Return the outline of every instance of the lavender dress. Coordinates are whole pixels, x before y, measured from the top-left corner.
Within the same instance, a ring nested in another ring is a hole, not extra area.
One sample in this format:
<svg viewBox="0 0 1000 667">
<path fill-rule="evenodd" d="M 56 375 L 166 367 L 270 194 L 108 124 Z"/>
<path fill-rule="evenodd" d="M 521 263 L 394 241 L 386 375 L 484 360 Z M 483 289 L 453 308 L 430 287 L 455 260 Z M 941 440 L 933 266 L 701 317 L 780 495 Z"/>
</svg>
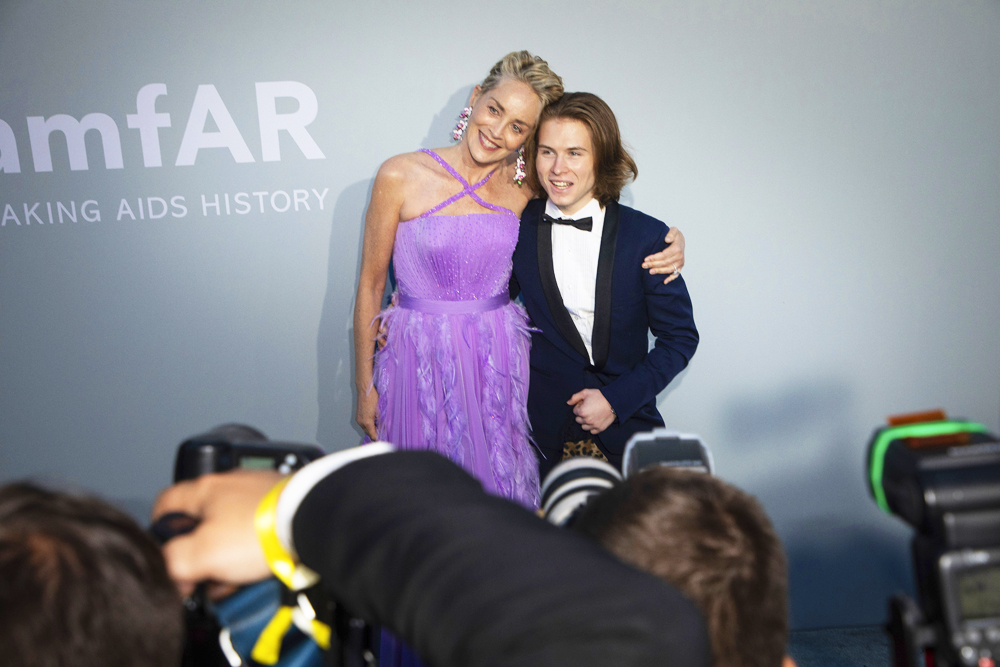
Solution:
<svg viewBox="0 0 1000 667">
<path fill-rule="evenodd" d="M 538 465 L 530 440 L 526 406 L 530 334 L 525 311 L 507 297 L 513 251 L 518 237 L 519 219 L 513 212 L 480 199 L 476 192 L 493 174 L 470 186 L 449 164 L 432 151 L 424 150 L 462 184 L 464 190 L 414 219 L 398 224 L 392 258 L 398 286 L 396 305 L 380 314 L 387 329 L 387 344 L 375 355 L 374 384 L 379 393 L 378 437 L 404 449 L 429 449 L 443 454 L 473 474 L 489 492 L 534 508 L 538 502 Z M 460 215 L 435 215 L 438 211 L 467 195 L 491 212 Z"/>
</svg>

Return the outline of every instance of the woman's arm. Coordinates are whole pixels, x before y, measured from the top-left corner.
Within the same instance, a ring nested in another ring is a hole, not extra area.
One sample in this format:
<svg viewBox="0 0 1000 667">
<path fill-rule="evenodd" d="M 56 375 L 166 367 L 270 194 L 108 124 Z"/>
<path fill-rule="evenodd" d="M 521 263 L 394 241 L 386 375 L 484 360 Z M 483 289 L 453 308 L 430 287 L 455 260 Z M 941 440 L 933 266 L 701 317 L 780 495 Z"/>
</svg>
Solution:
<svg viewBox="0 0 1000 667">
<path fill-rule="evenodd" d="M 360 275 L 354 313 L 355 382 L 358 396 L 357 422 L 371 439 L 377 440 L 376 424 L 378 394 L 372 386 L 372 359 L 375 349 L 375 341 L 379 331 L 379 323 L 376 319 L 379 313 L 396 232 L 404 199 L 403 185 L 406 173 L 405 165 L 402 158 L 396 157 L 384 163 L 376 176 L 368 209 L 366 215 Z"/>
<path fill-rule="evenodd" d="M 664 241 L 669 245 L 662 251 L 644 258 L 642 268 L 649 269 L 650 275 L 661 274 L 669 274 L 663 284 L 671 282 L 678 276 L 685 263 L 685 257 L 684 253 L 685 243 L 684 236 L 677 227 L 671 227 Z"/>
</svg>

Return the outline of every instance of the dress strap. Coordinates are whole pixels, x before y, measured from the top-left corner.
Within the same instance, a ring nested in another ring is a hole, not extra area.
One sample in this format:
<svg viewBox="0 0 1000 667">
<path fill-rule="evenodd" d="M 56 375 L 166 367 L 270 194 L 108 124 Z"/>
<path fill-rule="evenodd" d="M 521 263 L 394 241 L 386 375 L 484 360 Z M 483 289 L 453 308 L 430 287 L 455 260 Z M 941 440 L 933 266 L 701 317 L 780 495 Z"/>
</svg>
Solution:
<svg viewBox="0 0 1000 667">
<path fill-rule="evenodd" d="M 443 167 L 457 180 L 464 186 L 463 190 L 418 216 L 418 218 L 427 217 L 446 207 L 465 196 L 470 196 L 478 203 L 484 207 L 497 212 L 513 214 L 510 210 L 487 202 L 478 196 L 475 191 L 487 183 L 496 170 L 492 171 L 484 178 L 472 186 L 449 164 L 435 152 L 429 149 L 419 149 L 419 151 L 428 154 Z"/>
<path fill-rule="evenodd" d="M 499 213 L 508 213 L 514 216 L 513 212 L 506 208 L 486 201 L 481 198 L 474 192 L 469 192 L 469 195 L 479 204 L 489 209 Z"/>
<path fill-rule="evenodd" d="M 421 149 L 418 151 L 428 154 L 450 173 L 452 176 L 458 180 L 467 188 L 469 187 L 468 182 L 460 175 L 457 172 L 452 166 L 435 152 L 429 149 Z M 485 180 L 480 182 L 477 186 L 485 182 Z"/>
</svg>

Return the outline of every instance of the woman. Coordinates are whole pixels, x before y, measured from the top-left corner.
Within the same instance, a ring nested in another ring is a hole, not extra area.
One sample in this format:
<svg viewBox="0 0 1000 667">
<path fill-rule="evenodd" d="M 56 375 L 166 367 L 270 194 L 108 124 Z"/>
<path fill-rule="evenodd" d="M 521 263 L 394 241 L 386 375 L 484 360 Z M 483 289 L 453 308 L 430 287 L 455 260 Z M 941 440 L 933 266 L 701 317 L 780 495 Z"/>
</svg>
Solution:
<svg viewBox="0 0 1000 667">
<path fill-rule="evenodd" d="M 519 213 L 530 198 L 531 190 L 516 183 L 518 150 L 534 131 L 543 105 L 563 94 L 561 81 L 542 60 L 524 51 L 506 55 L 472 93 L 463 134 L 457 146 L 400 155 L 384 162 L 376 177 L 365 223 L 363 257 L 354 317 L 358 422 L 370 438 L 386 440 L 404 449 L 432 449 L 449 457 L 478 477 L 488 491 L 532 506 L 537 504 L 537 464 L 529 439 L 526 411 L 529 332 L 524 311 L 507 297 L 512 254 L 517 238 Z M 378 315 L 390 259 L 394 258 L 394 268 L 399 290 L 396 307 Z M 380 319 L 386 327 L 386 343 L 376 356 L 373 375 L 371 357 Z"/>
<path fill-rule="evenodd" d="M 430 449 L 446 455 L 476 476 L 488 491 L 532 507 L 538 502 L 537 460 L 530 444 L 526 406 L 528 369 L 529 329 L 524 310 L 508 300 L 512 253 L 518 237 L 519 215 L 535 192 L 522 183 L 526 172 L 520 149 L 534 135 L 543 106 L 563 95 L 562 81 L 543 60 L 523 50 L 506 55 L 475 89 L 456 129 L 457 146 L 398 155 L 383 163 L 376 177 L 366 217 L 362 263 L 354 316 L 358 422 L 370 438 L 388 441 L 403 449 Z M 379 313 L 390 258 L 393 262 L 399 289 L 396 307 Z M 684 261 L 677 251 L 654 257 L 652 266 L 680 268 Z M 385 345 L 375 354 L 374 371 L 371 360 L 380 322 L 386 329 Z"/>
</svg>

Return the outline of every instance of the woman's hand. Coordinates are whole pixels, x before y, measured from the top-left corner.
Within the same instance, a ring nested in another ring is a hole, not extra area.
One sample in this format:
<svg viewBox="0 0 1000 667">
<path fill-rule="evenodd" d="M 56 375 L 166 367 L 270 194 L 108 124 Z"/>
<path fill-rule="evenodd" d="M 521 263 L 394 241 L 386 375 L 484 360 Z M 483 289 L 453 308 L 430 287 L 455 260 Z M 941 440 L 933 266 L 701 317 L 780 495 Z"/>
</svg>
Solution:
<svg viewBox="0 0 1000 667">
<path fill-rule="evenodd" d="M 361 266 L 354 315 L 355 386 L 358 394 L 357 422 L 369 438 L 376 441 L 377 406 L 378 394 L 373 388 L 373 355 L 384 343 L 385 334 L 379 314 L 401 209 L 404 199 L 404 185 L 407 179 L 406 158 L 396 157 L 383 164 L 374 182 L 372 195 L 366 215 Z"/>
<path fill-rule="evenodd" d="M 650 274 L 669 274 L 664 283 L 668 283 L 678 277 L 685 263 L 685 257 L 684 253 L 685 243 L 684 236 L 677 227 L 672 227 L 664 239 L 668 245 L 663 251 L 646 257 L 643 262 L 642 268 L 650 270 Z"/>
<path fill-rule="evenodd" d="M 377 429 L 378 413 L 378 392 L 372 387 L 368 392 L 358 390 L 358 407 L 356 415 L 356 420 L 369 438 L 373 441 L 378 441 Z"/>
</svg>

